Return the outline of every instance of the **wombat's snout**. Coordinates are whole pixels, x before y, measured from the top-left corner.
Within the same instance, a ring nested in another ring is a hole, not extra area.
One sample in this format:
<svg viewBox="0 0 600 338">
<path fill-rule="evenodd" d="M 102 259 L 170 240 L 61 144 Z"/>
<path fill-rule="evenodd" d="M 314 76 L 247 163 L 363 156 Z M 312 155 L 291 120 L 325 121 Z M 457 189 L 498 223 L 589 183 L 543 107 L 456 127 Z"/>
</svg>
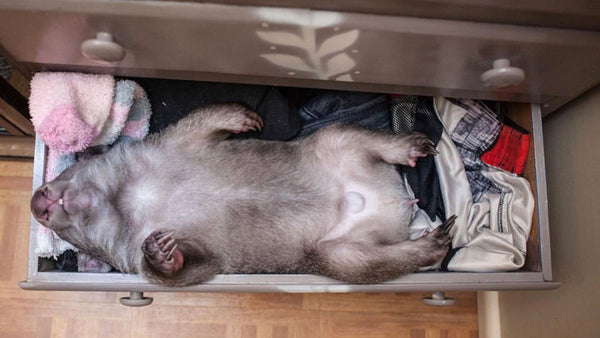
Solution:
<svg viewBox="0 0 600 338">
<path fill-rule="evenodd" d="M 33 195 L 31 199 L 30 206 L 32 213 L 36 219 L 47 220 L 49 216 L 49 210 L 51 206 L 57 203 L 61 204 L 61 198 L 52 199 L 49 193 L 47 187 L 42 187 L 36 191 Z"/>
</svg>

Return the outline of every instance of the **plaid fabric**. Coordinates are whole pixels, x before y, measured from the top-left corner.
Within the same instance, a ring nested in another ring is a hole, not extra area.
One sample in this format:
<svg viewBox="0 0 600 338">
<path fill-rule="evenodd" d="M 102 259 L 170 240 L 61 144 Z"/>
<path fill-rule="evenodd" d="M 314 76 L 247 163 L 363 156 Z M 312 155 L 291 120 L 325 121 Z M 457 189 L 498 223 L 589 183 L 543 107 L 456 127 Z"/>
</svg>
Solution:
<svg viewBox="0 0 600 338">
<path fill-rule="evenodd" d="M 483 168 L 483 163 L 480 158 L 480 154 L 466 149 L 461 147 L 457 147 L 458 150 L 460 154 L 464 165 L 467 170 L 472 170 L 481 171 Z"/>
<path fill-rule="evenodd" d="M 447 99 L 452 103 L 466 110 L 466 114 L 459 122 L 450 136 L 458 149 L 464 164 L 474 201 L 479 201 L 483 194 L 488 193 L 501 193 L 501 189 L 485 177 L 481 172 L 485 164 L 481 159 L 482 154 L 494 144 L 498 137 L 502 128 L 502 123 L 496 118 L 496 114 L 493 112 L 482 102 L 469 99 Z"/>
<path fill-rule="evenodd" d="M 476 202 L 480 200 L 482 196 L 486 193 L 499 194 L 503 191 L 493 182 L 482 175 L 480 171 L 466 170 L 466 175 L 469 182 L 472 194 L 473 200 Z"/>
<path fill-rule="evenodd" d="M 502 123 L 497 119 L 495 113 L 490 110 L 486 105 L 480 102 L 468 99 L 450 99 L 450 101 L 466 110 L 466 114 L 457 125 L 451 136 L 453 141 L 460 147 L 468 151 L 481 155 L 494 143 L 498 136 L 502 127 Z"/>
<path fill-rule="evenodd" d="M 483 154 L 481 158 L 484 163 L 520 175 L 523 173 L 528 156 L 530 140 L 530 135 L 526 133 L 506 125 L 504 125 L 501 130 L 496 144 L 489 150 Z"/>
</svg>

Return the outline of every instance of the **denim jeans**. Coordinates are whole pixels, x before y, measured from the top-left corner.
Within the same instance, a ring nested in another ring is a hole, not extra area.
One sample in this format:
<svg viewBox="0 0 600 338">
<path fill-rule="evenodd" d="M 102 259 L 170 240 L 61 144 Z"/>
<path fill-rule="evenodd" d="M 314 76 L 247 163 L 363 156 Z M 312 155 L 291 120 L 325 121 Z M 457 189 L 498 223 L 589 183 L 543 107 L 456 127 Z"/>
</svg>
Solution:
<svg viewBox="0 0 600 338">
<path fill-rule="evenodd" d="M 323 91 L 314 96 L 303 106 L 298 111 L 299 117 L 303 120 L 304 124 L 300 131 L 293 140 L 295 140 L 303 138 L 313 133 L 319 129 L 334 123 L 340 123 L 356 125 L 370 129 L 390 129 L 389 99 L 388 95 L 368 93 L 349 92 L 337 91 Z"/>
</svg>

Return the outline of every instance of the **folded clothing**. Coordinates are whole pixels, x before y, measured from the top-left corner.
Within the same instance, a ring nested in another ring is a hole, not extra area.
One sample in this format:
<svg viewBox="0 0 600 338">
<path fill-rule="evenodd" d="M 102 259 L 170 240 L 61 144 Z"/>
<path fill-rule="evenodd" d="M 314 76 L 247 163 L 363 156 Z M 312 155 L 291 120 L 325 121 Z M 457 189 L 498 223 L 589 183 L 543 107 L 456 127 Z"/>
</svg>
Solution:
<svg viewBox="0 0 600 338">
<path fill-rule="evenodd" d="M 129 80 L 118 80 L 115 86 L 115 92 L 110 114 L 104 126 L 102 133 L 93 143 L 93 145 L 110 145 L 121 139 L 142 139 L 149 133 L 149 121 L 152 111 L 149 100 L 144 89 L 136 82 Z"/>
<path fill-rule="evenodd" d="M 115 84 L 114 78 L 109 75 L 103 75 L 72 73 L 49 73 L 43 72 L 34 74 L 31 83 L 31 91 L 29 103 L 32 120 L 37 135 L 52 149 L 58 150 L 62 153 L 72 153 L 83 150 L 93 142 L 100 134 L 111 111 Z"/>
</svg>

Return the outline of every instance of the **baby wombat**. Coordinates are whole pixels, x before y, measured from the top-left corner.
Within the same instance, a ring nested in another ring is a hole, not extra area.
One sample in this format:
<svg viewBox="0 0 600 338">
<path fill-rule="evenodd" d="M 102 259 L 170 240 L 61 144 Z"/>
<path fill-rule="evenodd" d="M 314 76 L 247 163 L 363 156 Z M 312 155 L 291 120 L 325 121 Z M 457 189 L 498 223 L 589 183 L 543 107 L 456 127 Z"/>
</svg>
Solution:
<svg viewBox="0 0 600 338">
<path fill-rule="evenodd" d="M 257 114 L 239 104 L 210 105 L 196 111 L 169 128 L 140 142 L 119 144 L 103 154 L 72 166 L 55 180 L 40 187 L 31 198 L 31 210 L 36 219 L 84 252 L 105 261 L 124 273 L 139 273 L 150 281 L 170 286 L 183 286 L 205 282 L 218 273 L 314 273 L 353 283 L 375 283 L 394 278 L 440 260 L 446 254 L 450 241 L 449 231 L 455 221 L 453 217 L 437 229 L 414 241 L 407 240 L 413 205 L 393 164 L 415 165 L 418 158 L 435 153 L 432 143 L 422 134 L 400 136 L 341 125 L 327 127 L 300 141 L 280 142 L 251 139 L 227 140 L 229 134 L 261 129 L 262 121 Z"/>
</svg>

